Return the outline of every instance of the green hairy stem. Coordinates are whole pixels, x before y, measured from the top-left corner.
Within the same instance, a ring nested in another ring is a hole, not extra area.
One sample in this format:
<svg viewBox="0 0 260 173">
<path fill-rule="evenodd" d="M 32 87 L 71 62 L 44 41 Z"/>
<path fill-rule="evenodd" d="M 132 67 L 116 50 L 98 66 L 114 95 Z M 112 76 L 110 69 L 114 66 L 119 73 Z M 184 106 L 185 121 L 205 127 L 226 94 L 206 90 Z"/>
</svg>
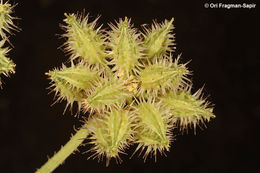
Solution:
<svg viewBox="0 0 260 173">
<path fill-rule="evenodd" d="M 38 173 L 49 173 L 56 169 L 59 165 L 63 163 L 67 157 L 73 153 L 82 143 L 87 136 L 88 136 L 89 132 L 86 128 L 86 126 L 84 126 L 79 130 L 77 131 L 75 135 L 71 137 L 71 139 L 67 142 L 65 146 L 61 147 L 61 149 L 50 159 L 39 169 L 35 172 Z"/>
</svg>

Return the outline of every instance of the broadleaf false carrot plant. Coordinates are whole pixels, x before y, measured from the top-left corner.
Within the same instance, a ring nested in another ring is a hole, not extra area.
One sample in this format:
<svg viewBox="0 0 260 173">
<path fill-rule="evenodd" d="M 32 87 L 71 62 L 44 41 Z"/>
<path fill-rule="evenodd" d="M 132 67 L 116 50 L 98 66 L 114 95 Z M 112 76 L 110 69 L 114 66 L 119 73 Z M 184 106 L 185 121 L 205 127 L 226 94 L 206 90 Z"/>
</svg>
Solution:
<svg viewBox="0 0 260 173">
<path fill-rule="evenodd" d="M 106 156 L 106 165 L 108 166 L 111 159 L 121 162 L 120 154 L 133 144 L 137 144 L 136 152 L 144 152 L 144 161 L 149 154 L 156 159 L 157 152 L 162 153 L 169 151 L 171 144 L 174 139 L 173 129 L 177 128 L 182 132 L 191 127 L 195 127 L 199 124 L 214 118 L 213 109 L 201 96 L 202 89 L 192 95 L 191 88 L 191 81 L 188 77 L 190 73 L 186 64 L 180 64 L 180 55 L 173 61 L 174 38 L 173 29 L 173 18 L 160 24 L 154 22 L 151 29 L 146 28 L 141 32 L 135 29 L 128 18 L 121 19 L 115 24 L 109 24 L 111 30 L 103 30 L 96 25 L 97 19 L 90 23 L 87 15 L 65 14 L 65 32 L 64 36 L 67 40 L 65 44 L 65 50 L 71 54 L 70 67 L 64 66 L 60 69 L 55 69 L 46 73 L 51 81 L 51 85 L 59 100 L 67 100 L 67 105 L 78 104 L 79 112 L 88 113 L 88 117 L 84 117 L 86 123 L 76 133 L 64 147 L 45 163 L 36 173 L 46 173 L 51 172 L 82 144 L 87 137 L 94 147 L 89 151 L 94 153 L 90 157 L 101 159 Z"/>
</svg>

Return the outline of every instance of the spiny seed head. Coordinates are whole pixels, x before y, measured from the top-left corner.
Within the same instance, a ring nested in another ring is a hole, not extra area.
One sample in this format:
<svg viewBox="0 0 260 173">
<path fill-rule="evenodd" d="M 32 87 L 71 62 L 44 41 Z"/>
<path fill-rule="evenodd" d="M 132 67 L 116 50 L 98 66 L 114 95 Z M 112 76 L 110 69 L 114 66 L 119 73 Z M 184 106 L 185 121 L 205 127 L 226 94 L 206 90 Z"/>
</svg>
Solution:
<svg viewBox="0 0 260 173">
<path fill-rule="evenodd" d="M 110 56 L 112 60 L 110 63 L 114 66 L 113 71 L 117 71 L 117 75 L 120 77 L 125 76 L 129 77 L 132 73 L 136 73 L 137 70 L 139 65 L 139 61 L 138 60 L 143 56 L 141 52 L 142 51 L 140 38 L 139 39 L 140 34 L 137 34 L 137 33 L 136 29 L 132 28 L 130 21 L 126 16 L 124 20 L 120 19 L 116 26 L 112 24 L 110 24 L 111 29 L 113 30 L 109 32 L 109 46 L 111 50 L 109 53 L 109 58 Z"/>
<path fill-rule="evenodd" d="M 73 65 L 70 67 L 66 67 L 65 65 L 60 69 L 55 69 L 46 73 L 51 81 L 51 87 L 54 87 L 53 90 L 58 97 L 57 101 L 62 100 L 67 100 L 68 104 L 66 105 L 71 105 L 72 107 L 73 102 L 77 101 L 80 109 L 81 104 L 81 100 L 85 98 L 90 89 L 94 87 L 94 83 L 99 80 L 99 76 L 97 72 L 93 70 L 87 68 L 83 65 L 82 64 L 75 65 Z"/>
<path fill-rule="evenodd" d="M 0 36 L 5 39 L 7 39 L 6 36 L 5 32 L 10 33 L 11 33 L 11 30 L 16 30 L 17 32 L 18 28 L 14 25 L 12 20 L 17 18 L 11 16 L 11 15 L 13 12 L 13 7 L 15 6 L 13 6 L 7 2 L 3 3 L 3 0 L 1 0 L 0 3 Z"/>
<path fill-rule="evenodd" d="M 90 150 L 96 152 L 90 157 L 98 157 L 98 159 L 103 159 L 103 156 L 105 156 L 107 161 L 106 163 L 107 167 L 111 158 L 115 158 L 121 162 L 119 157 L 119 153 L 123 153 L 125 148 L 129 146 L 131 141 L 133 141 L 132 136 L 132 120 L 133 116 L 129 111 L 122 109 L 118 110 L 113 110 L 104 114 L 95 115 L 93 118 L 88 121 L 88 127 L 90 131 L 91 135 L 90 139 L 92 144 L 95 146 Z"/>
<path fill-rule="evenodd" d="M 5 40 L 1 40 L 3 41 L 0 41 L 0 74 L 5 74 L 3 75 L 8 76 L 10 72 L 11 73 L 15 73 L 14 69 L 15 67 L 15 65 L 12 60 L 11 60 L 6 56 L 9 51 L 9 49 L 7 48 L 3 48 L 3 46 L 5 42 Z M 0 83 L 1 85 L 1 81 Z"/>
<path fill-rule="evenodd" d="M 158 24 L 158 23 L 154 21 L 154 22 L 151 29 L 144 27 L 145 33 L 146 34 L 143 34 L 145 38 L 144 40 L 144 44 L 145 52 L 148 58 L 152 58 L 156 56 L 165 55 L 167 51 L 170 52 L 172 51 L 172 46 L 175 45 L 174 42 L 174 34 L 172 34 L 172 30 L 174 29 L 173 23 L 174 19 L 173 18 L 169 21 L 167 20 L 166 19 L 164 23 Z"/>
<path fill-rule="evenodd" d="M 89 23 L 87 17 L 70 14 L 65 14 L 66 18 L 64 27 L 67 33 L 62 36 L 67 37 L 66 50 L 71 53 L 71 67 L 64 67 L 59 70 L 56 69 L 48 73 L 55 91 L 59 96 L 58 100 L 66 99 L 69 105 L 76 101 L 82 108 L 83 113 L 89 113 L 87 124 L 91 142 L 94 146 L 90 151 L 96 152 L 91 157 L 101 159 L 105 156 L 107 159 L 107 166 L 111 158 L 116 158 L 120 163 L 119 153 L 123 153 L 124 149 L 129 145 L 136 142 L 138 145 L 135 152 L 141 150 L 140 154 L 144 151 L 144 161 L 148 155 L 156 157 L 158 152 L 162 154 L 169 150 L 171 142 L 174 140 L 173 129 L 177 127 L 183 130 L 192 125 L 196 127 L 199 123 L 214 117 L 212 110 L 200 95 L 201 90 L 192 95 L 190 91 L 191 81 L 187 78 L 190 73 L 185 64 L 180 63 L 180 55 L 173 61 L 172 54 L 174 46 L 173 19 L 160 24 L 154 22 L 151 29 L 145 28 L 145 33 L 141 33 L 132 26 L 128 18 L 121 19 L 115 24 L 109 24 L 110 30 L 103 32 L 100 27 L 96 29 L 96 21 Z"/>
<path fill-rule="evenodd" d="M 94 88 L 93 88 L 91 92 L 86 99 L 83 100 L 83 108 L 84 112 L 90 111 L 90 113 L 97 112 L 102 112 L 105 110 L 111 110 L 112 108 L 116 108 L 121 106 L 125 104 L 127 98 L 131 97 L 132 93 L 128 91 L 124 85 L 123 86 L 123 81 L 116 78 L 112 79 L 104 79 L 100 82 L 96 84 L 98 86 Z"/>
<path fill-rule="evenodd" d="M 89 23 L 88 18 L 88 16 L 85 17 L 73 14 L 66 14 L 65 12 L 66 19 L 65 17 L 64 21 L 68 25 L 62 26 L 64 27 L 66 32 L 63 36 L 67 38 L 67 42 L 65 44 L 66 48 L 64 49 L 67 51 L 71 54 L 71 59 L 73 60 L 78 58 L 82 61 L 90 65 L 93 65 L 98 68 L 102 67 L 106 64 L 105 55 L 105 36 L 100 29 L 100 27 L 96 29 L 96 23 L 98 18 L 92 22 Z"/>
<path fill-rule="evenodd" d="M 14 73 L 15 64 L 6 56 L 10 49 L 9 48 L 5 48 L 3 47 L 5 43 L 6 40 L 10 43 L 6 35 L 6 33 L 12 34 L 11 31 L 12 30 L 18 31 L 19 29 L 14 25 L 12 20 L 17 18 L 10 16 L 12 15 L 14 6 L 13 6 L 7 2 L 4 3 L 3 0 L 1 0 L 0 3 L 0 35 L 2 38 L 2 40 L 0 42 L 0 74 L 5 74 L 3 75 L 7 76 L 11 73 Z M 1 85 L 1 80 L 0 82 L 0 87 Z"/>
<path fill-rule="evenodd" d="M 153 63 L 149 63 L 149 65 L 145 67 L 145 69 L 141 71 L 140 71 L 138 79 L 141 83 L 141 86 L 139 92 L 142 96 L 145 92 L 149 95 L 150 94 L 154 96 L 156 96 L 159 94 L 165 95 L 167 90 L 168 89 L 169 89 L 173 90 L 178 89 L 179 86 L 183 86 L 186 84 L 185 79 L 187 79 L 186 76 L 190 73 L 187 69 L 184 64 L 179 64 L 178 62 L 179 58 L 176 59 L 174 63 L 172 63 L 172 58 L 167 59 L 161 57 L 153 59 Z"/>
<path fill-rule="evenodd" d="M 142 147 L 142 151 L 146 149 L 145 153 L 144 154 L 144 160 L 150 154 L 155 156 L 156 159 L 157 150 L 161 153 L 165 151 L 169 151 L 170 145 L 173 135 L 172 136 L 172 131 L 173 127 L 172 118 L 167 109 L 165 109 L 161 102 L 155 102 L 155 100 L 149 99 L 146 101 L 142 101 L 137 105 L 135 107 L 135 115 L 136 113 L 135 122 L 135 138 L 137 143 L 139 143 L 137 150 Z"/>
<path fill-rule="evenodd" d="M 166 96 L 162 98 L 162 102 L 167 105 L 168 109 L 170 109 L 174 119 L 179 123 L 180 129 L 182 132 L 192 126 L 194 127 L 194 133 L 196 129 L 196 126 L 205 121 L 210 121 L 211 118 L 215 118 L 215 116 L 213 113 L 213 108 L 209 108 L 209 102 L 206 102 L 206 100 L 202 98 L 201 94 L 202 90 L 202 89 L 199 90 L 193 94 L 191 94 L 191 87 L 187 87 L 186 89 L 177 91 L 178 92 L 172 92 L 170 93 Z"/>
</svg>

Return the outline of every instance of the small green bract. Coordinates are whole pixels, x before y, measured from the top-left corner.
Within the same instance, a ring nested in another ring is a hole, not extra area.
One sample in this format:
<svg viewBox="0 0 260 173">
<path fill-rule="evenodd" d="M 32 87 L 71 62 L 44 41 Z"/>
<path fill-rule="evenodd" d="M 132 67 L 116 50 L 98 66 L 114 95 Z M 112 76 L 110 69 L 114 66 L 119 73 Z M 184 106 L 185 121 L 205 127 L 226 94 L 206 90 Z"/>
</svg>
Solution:
<svg viewBox="0 0 260 173">
<path fill-rule="evenodd" d="M 110 30 L 102 30 L 100 26 L 97 26 L 97 19 L 89 23 L 88 16 L 69 14 L 65 14 L 64 22 L 67 23 L 63 27 L 66 33 L 62 35 L 66 38 L 65 48 L 71 55 L 70 61 L 71 63 L 70 67 L 63 66 L 62 68 L 52 70 L 47 73 L 51 82 L 51 86 L 58 97 L 57 101 L 62 100 L 66 100 L 69 106 L 76 102 L 79 106 L 79 111 L 84 114 L 88 113 L 86 120 L 86 128 L 89 132 L 88 139 L 93 146 L 90 151 L 95 153 L 91 157 L 101 159 L 107 157 L 107 166 L 112 158 L 121 161 L 119 155 L 124 152 L 130 146 L 136 144 L 137 147 L 135 152 L 143 153 L 144 161 L 148 155 L 154 156 L 155 160 L 158 152 L 162 154 L 170 150 L 172 142 L 176 139 L 173 130 L 181 132 L 193 128 L 196 132 L 196 126 L 215 117 L 213 113 L 213 109 L 207 101 L 201 97 L 202 89 L 193 94 L 191 91 L 192 81 L 188 78 L 191 74 L 187 67 L 187 63 L 182 65 L 180 55 L 175 56 L 173 51 L 175 48 L 173 29 L 173 18 L 160 23 L 153 22 L 151 29 L 146 26 L 142 32 L 132 26 L 130 19 L 126 17 L 113 24 L 109 24 Z"/>
</svg>

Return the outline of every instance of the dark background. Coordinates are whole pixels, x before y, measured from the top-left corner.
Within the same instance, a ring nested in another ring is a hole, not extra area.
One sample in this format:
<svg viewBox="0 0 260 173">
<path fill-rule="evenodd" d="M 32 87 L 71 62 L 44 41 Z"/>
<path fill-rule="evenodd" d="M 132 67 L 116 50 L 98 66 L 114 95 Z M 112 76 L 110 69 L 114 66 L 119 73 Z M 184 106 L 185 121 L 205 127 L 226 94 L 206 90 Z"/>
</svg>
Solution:
<svg viewBox="0 0 260 173">
<path fill-rule="evenodd" d="M 160 22 L 166 19 L 175 18 L 174 24 L 176 36 L 177 50 L 174 56 L 182 52 L 182 62 L 186 62 L 192 59 L 188 66 L 193 72 L 194 91 L 198 89 L 205 83 L 204 95 L 210 95 L 209 100 L 216 105 L 214 111 L 217 117 L 208 124 L 206 130 L 198 130 L 195 137 L 191 130 L 188 135 L 177 135 L 177 140 L 173 142 L 171 150 L 166 157 L 160 155 L 156 163 L 150 158 L 145 164 L 140 156 L 128 160 L 128 156 L 121 156 L 124 162 L 118 166 L 113 160 L 109 167 L 105 167 L 105 162 L 98 163 L 97 160 L 87 160 L 88 154 L 74 154 L 67 159 L 65 164 L 56 169 L 54 173 L 105 172 L 119 172 L 123 173 L 134 172 L 243 172 L 260 172 L 258 164 L 260 155 L 259 128 L 260 113 L 259 90 L 259 70 L 260 62 L 256 46 L 259 45 L 258 30 L 259 18 L 256 17 L 258 6 L 254 9 L 206 9 L 203 2 L 194 1 L 184 2 L 169 0 L 134 0 L 128 1 L 90 0 L 31 0 L 21 1 L 16 0 L 18 4 L 15 8 L 15 16 L 22 18 L 13 22 L 23 30 L 9 38 L 14 46 L 8 55 L 17 64 L 16 73 L 9 78 L 1 77 L 4 83 L 0 93 L 0 172 L 13 173 L 32 173 L 47 161 L 47 155 L 52 156 L 54 152 L 67 142 L 74 131 L 73 126 L 80 127 L 79 119 L 74 118 L 69 111 L 63 115 L 65 102 L 50 106 L 53 102 L 53 94 L 48 94 L 48 81 L 44 73 L 55 67 L 60 67 L 61 63 L 66 61 L 68 57 L 58 47 L 64 43 L 64 39 L 60 39 L 57 35 L 63 33 L 59 26 L 63 22 L 64 12 L 71 13 L 82 12 L 84 8 L 93 18 L 101 14 L 99 24 L 104 23 L 104 28 L 108 27 L 107 23 L 126 16 L 131 17 L 135 27 L 139 28 L 142 23 L 150 24 L 154 18 Z M 88 148 L 81 147 L 79 151 L 84 151 Z M 133 148 L 127 153 L 132 153 Z"/>
</svg>

